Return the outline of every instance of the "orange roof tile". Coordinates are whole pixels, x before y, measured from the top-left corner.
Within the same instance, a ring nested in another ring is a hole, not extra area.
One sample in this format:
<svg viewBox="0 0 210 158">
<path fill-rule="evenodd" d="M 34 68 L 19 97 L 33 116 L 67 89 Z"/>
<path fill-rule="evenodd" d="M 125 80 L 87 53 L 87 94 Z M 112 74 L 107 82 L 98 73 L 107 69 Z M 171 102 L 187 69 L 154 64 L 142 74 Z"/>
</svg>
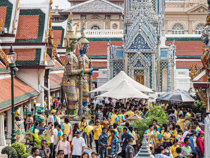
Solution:
<svg viewBox="0 0 210 158">
<path fill-rule="evenodd" d="M 6 19 L 7 10 L 7 6 L 0 6 L 0 24 L 2 19 L 3 21 L 2 27 L 4 28 L 5 23 Z"/>
<path fill-rule="evenodd" d="M 90 41 L 90 45 L 89 43 L 90 48 L 87 54 L 85 55 L 107 55 L 107 43 L 109 43 L 109 41 Z M 116 46 L 121 46 L 123 45 L 123 41 L 112 41 L 112 44 Z M 76 51 L 76 55 L 79 55 L 79 51 L 77 47 Z"/>
<path fill-rule="evenodd" d="M 201 61 L 190 61 L 192 62 L 186 61 L 176 61 L 176 67 L 191 67 L 189 66 L 193 64 L 195 66 L 196 63 L 198 67 L 203 67 L 203 65 Z"/>
<path fill-rule="evenodd" d="M 97 80 L 97 78 L 99 74 L 98 72 L 93 72 L 92 79 L 93 80 Z"/>
<path fill-rule="evenodd" d="M 17 59 L 15 60 L 20 61 L 34 61 L 36 56 L 36 49 L 34 48 L 32 49 L 17 49 L 13 50 L 17 53 Z M 4 52 L 7 54 L 9 51 L 9 49 L 4 49 Z"/>
<path fill-rule="evenodd" d="M 38 37 L 39 25 L 39 15 L 19 15 L 18 27 L 17 30 L 16 39 L 36 39 Z"/>
<path fill-rule="evenodd" d="M 54 68 L 55 67 L 61 67 L 62 69 L 62 66 L 58 63 L 59 62 L 55 60 L 54 62 L 55 64 Z"/>
<path fill-rule="evenodd" d="M 206 74 L 204 75 L 197 81 L 195 82 L 207 82 L 207 75 Z"/>
<path fill-rule="evenodd" d="M 107 62 L 103 62 L 105 61 L 101 62 L 98 62 L 92 61 L 92 67 L 107 67 Z"/>
<path fill-rule="evenodd" d="M 202 41 L 175 41 L 176 51 L 176 55 L 202 55 L 202 51 L 201 47 L 202 45 Z M 169 45 L 167 44 L 174 42 L 172 41 L 166 41 L 166 45 Z"/>
<path fill-rule="evenodd" d="M 0 94 L 4 94 L 2 95 L 0 95 L 0 102 L 7 101 L 5 100 L 10 100 L 11 98 L 11 78 L 7 78 L 3 79 L 0 79 Z M 27 93 L 34 91 L 36 89 L 34 89 L 19 79 L 15 77 L 14 80 L 14 96 L 16 97 L 21 96 Z"/>
<path fill-rule="evenodd" d="M 61 83 L 63 75 L 63 73 L 52 73 L 54 74 L 50 74 L 50 86 L 57 85 L 59 85 Z"/>
<path fill-rule="evenodd" d="M 62 30 L 53 30 L 53 39 L 56 44 L 58 41 L 58 45 L 61 44 L 62 32 Z"/>
</svg>

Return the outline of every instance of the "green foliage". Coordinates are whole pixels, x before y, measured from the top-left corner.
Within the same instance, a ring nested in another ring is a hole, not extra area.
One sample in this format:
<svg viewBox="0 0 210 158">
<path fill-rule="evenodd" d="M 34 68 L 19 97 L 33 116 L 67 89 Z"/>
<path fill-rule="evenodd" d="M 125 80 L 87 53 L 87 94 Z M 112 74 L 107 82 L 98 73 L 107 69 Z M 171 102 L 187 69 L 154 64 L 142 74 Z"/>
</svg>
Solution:
<svg viewBox="0 0 210 158">
<path fill-rule="evenodd" d="M 46 135 L 41 135 L 35 134 L 31 132 L 27 132 L 24 134 L 28 135 L 32 135 L 33 137 L 27 137 L 29 136 L 25 137 L 30 140 L 31 143 L 30 144 L 34 143 L 33 142 L 33 138 L 34 136 L 35 142 L 35 144 L 34 145 L 39 148 L 41 148 L 41 142 L 42 140 L 46 140 L 47 142 L 47 144 L 48 148 L 50 144 L 50 140 L 49 137 L 45 136 Z"/>
<path fill-rule="evenodd" d="M 22 155 L 21 158 L 26 158 L 30 156 L 28 153 L 26 153 Z"/>
<path fill-rule="evenodd" d="M 16 150 L 18 157 L 19 158 L 21 158 L 21 154 L 22 155 L 26 152 L 26 148 L 24 144 L 17 142 L 16 142 L 12 144 L 12 147 Z"/>
<path fill-rule="evenodd" d="M 142 120 L 137 120 L 132 123 L 132 124 L 134 128 L 138 128 L 139 133 L 140 137 L 140 138 L 139 142 L 141 143 L 143 139 L 143 135 L 148 128 L 150 127 L 148 127 L 151 123 L 152 125 L 153 120 L 156 119 L 158 123 L 159 126 L 163 126 L 161 125 L 165 123 L 168 121 L 168 116 L 162 108 L 158 106 L 154 106 L 156 107 L 151 107 L 151 109 L 147 111 L 147 112 L 143 118 Z"/>
<path fill-rule="evenodd" d="M 9 158 L 10 155 L 17 155 L 17 154 L 16 150 L 12 147 L 11 146 L 7 146 L 3 148 L 1 152 L 1 154 L 7 154 Z"/>
<path fill-rule="evenodd" d="M 195 105 L 197 108 L 202 110 L 202 111 L 206 109 L 206 108 L 202 102 L 203 101 L 200 101 L 195 104 Z"/>
</svg>

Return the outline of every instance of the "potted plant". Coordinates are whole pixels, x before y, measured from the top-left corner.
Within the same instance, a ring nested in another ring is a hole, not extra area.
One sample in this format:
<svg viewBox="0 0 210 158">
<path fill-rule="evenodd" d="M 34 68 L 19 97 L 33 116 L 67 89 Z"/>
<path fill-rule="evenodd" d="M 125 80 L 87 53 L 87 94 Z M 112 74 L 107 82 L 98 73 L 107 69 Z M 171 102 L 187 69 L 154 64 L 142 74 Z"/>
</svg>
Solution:
<svg viewBox="0 0 210 158">
<path fill-rule="evenodd" d="M 13 147 L 9 146 L 7 146 L 2 149 L 1 154 L 7 154 L 8 156 L 8 158 L 9 158 L 13 155 L 17 156 L 17 152 L 16 151 Z"/>
</svg>

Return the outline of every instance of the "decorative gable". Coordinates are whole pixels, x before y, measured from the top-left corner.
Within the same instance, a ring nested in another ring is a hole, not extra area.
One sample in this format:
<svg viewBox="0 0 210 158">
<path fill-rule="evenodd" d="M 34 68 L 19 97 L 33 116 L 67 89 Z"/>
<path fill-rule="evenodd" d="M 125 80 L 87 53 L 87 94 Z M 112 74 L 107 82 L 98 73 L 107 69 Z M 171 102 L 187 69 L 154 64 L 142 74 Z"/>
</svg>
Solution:
<svg viewBox="0 0 210 158">
<path fill-rule="evenodd" d="M 64 31 L 66 31 L 62 28 L 64 27 L 58 26 L 54 26 L 52 27 L 53 31 L 53 39 L 54 43 L 58 43 L 58 47 L 62 47 L 63 45 Z"/>
<path fill-rule="evenodd" d="M 202 6 L 203 7 L 200 7 L 191 12 L 192 13 L 199 13 L 208 12 L 208 10 Z"/>
<path fill-rule="evenodd" d="M 130 49 L 151 49 L 143 37 L 139 34 L 135 39 L 134 41 L 129 48 Z"/>
<path fill-rule="evenodd" d="M 103 19 L 98 15 L 94 15 L 90 17 L 92 18 L 90 19 Z"/>
<path fill-rule="evenodd" d="M 205 5 L 201 4 L 197 6 L 192 8 L 187 11 L 188 14 L 203 13 L 207 14 L 208 10 L 208 7 Z"/>
<path fill-rule="evenodd" d="M 11 20 L 13 5 L 13 4 L 8 1 L 10 0 L 0 0 L 0 25 L 2 21 L 2 28 L 6 27 L 8 31 L 9 31 Z"/>
</svg>

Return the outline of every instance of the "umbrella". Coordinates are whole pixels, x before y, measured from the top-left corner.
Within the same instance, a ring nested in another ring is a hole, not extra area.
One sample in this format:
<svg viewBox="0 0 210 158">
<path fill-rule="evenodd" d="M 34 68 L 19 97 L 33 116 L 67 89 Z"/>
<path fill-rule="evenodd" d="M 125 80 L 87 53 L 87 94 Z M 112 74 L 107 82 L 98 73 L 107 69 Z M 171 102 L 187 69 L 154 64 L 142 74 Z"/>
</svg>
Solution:
<svg viewBox="0 0 210 158">
<path fill-rule="evenodd" d="M 165 93 L 157 98 L 156 101 L 159 102 L 163 102 L 178 103 L 194 103 L 194 99 L 185 92 L 183 92 L 179 90 L 175 90 L 173 91 L 172 91 Z"/>
<path fill-rule="evenodd" d="M 149 97 L 135 88 L 125 79 L 122 81 L 116 86 L 111 89 L 107 92 L 96 97 L 109 97 L 117 99 L 135 98 L 143 98 L 148 99 Z"/>
<path fill-rule="evenodd" d="M 122 70 L 119 74 L 109 81 L 101 86 L 91 91 L 92 92 L 104 91 L 108 91 L 119 84 L 121 82 L 125 79 L 133 86 L 137 89 L 142 92 L 154 92 L 151 89 L 137 82 L 130 77 L 123 71 Z"/>
</svg>

